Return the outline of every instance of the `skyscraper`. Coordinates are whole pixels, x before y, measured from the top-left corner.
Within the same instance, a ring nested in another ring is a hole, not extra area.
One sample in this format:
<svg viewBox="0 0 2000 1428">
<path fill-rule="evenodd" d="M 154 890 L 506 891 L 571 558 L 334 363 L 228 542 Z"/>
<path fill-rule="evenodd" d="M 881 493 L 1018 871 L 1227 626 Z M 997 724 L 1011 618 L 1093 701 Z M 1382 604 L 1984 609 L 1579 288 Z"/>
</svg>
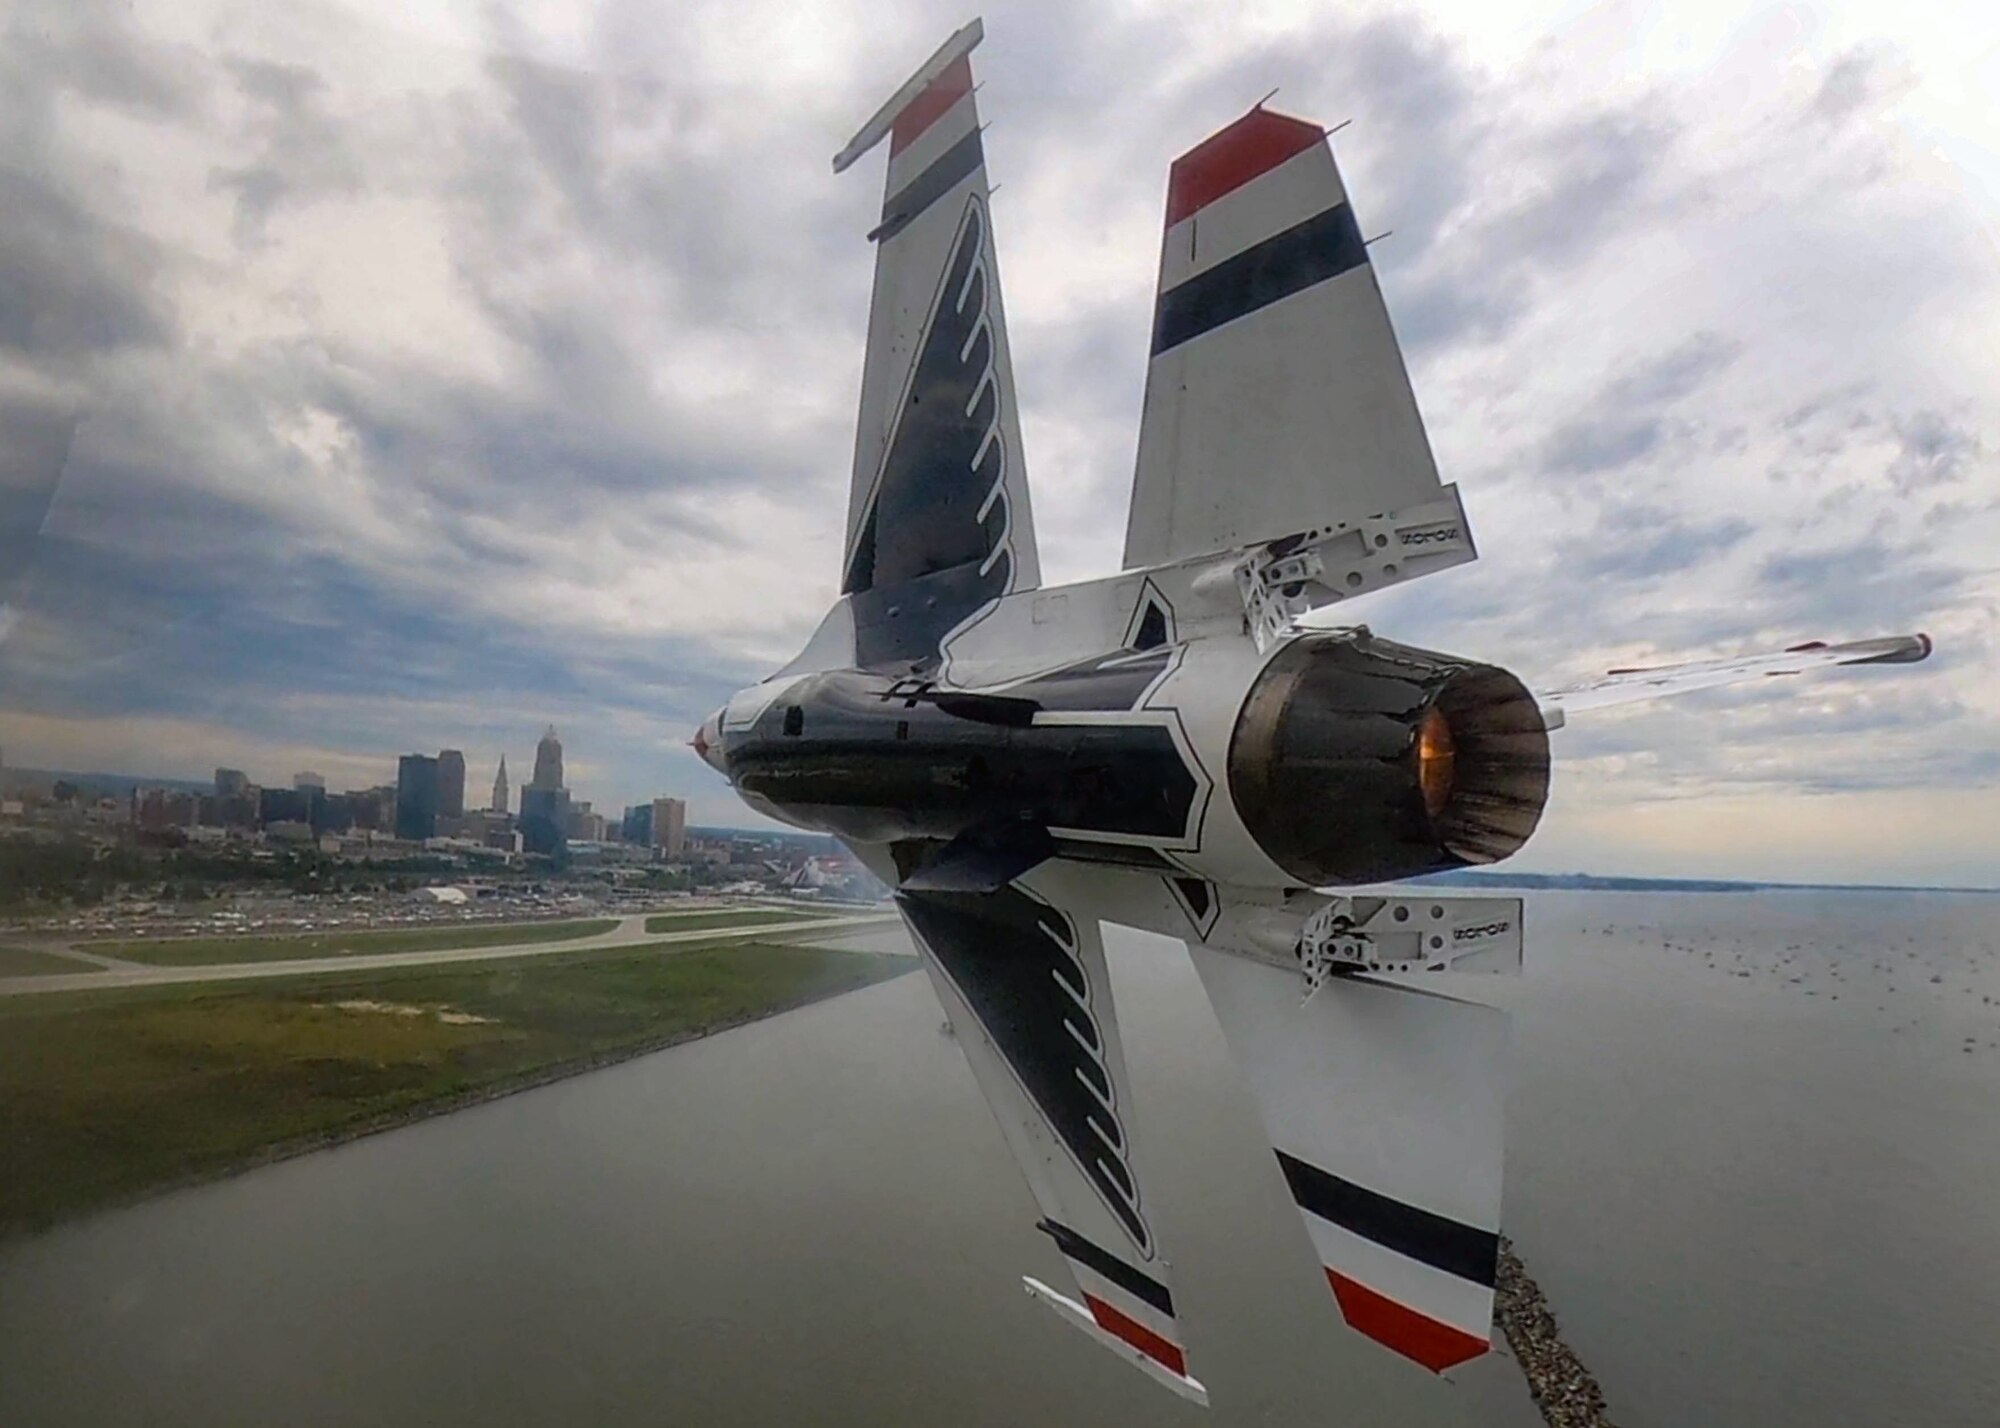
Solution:
<svg viewBox="0 0 2000 1428">
<path fill-rule="evenodd" d="M 214 777 L 215 793 L 218 798 L 227 798 L 241 796 L 246 791 L 248 784 L 247 775 L 241 770 L 222 768 L 216 768 Z"/>
<path fill-rule="evenodd" d="M 558 790 L 564 787 L 562 746 L 554 726 L 550 726 L 538 743 L 533 776 L 529 786 L 537 789 Z"/>
<path fill-rule="evenodd" d="M 509 791 L 504 753 L 500 759 L 493 786 L 490 807 L 493 812 L 504 813 L 510 812 Z"/>
<path fill-rule="evenodd" d="M 298 790 L 303 790 L 310 787 L 316 787 L 324 791 L 325 787 L 325 780 L 319 773 L 308 771 L 293 774 L 293 789 Z"/>
<path fill-rule="evenodd" d="M 396 796 L 395 833 L 398 838 L 419 841 L 435 836 L 439 805 L 439 785 L 438 760 L 425 754 L 403 755 L 399 760 Z"/>
<path fill-rule="evenodd" d="M 680 857 L 685 848 L 685 804 L 682 799 L 663 797 L 653 800 L 651 820 L 651 841 L 668 859 Z"/>
<path fill-rule="evenodd" d="M 566 831 L 569 819 L 567 793 L 558 788 L 542 788 L 531 784 L 522 791 L 519 824 L 523 851 L 561 859 L 567 852 Z"/>
<path fill-rule="evenodd" d="M 466 763 L 463 753 L 456 749 L 444 749 L 438 755 L 438 813 L 440 817 L 456 819 L 463 817 L 465 810 Z"/>
</svg>

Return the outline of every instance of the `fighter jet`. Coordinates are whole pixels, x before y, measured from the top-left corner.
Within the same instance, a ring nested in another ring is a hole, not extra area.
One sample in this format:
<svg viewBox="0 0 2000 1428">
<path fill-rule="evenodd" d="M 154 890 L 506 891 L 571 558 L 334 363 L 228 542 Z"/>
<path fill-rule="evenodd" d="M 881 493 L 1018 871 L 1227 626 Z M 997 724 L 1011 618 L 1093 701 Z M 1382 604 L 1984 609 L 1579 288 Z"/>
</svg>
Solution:
<svg viewBox="0 0 2000 1428">
<path fill-rule="evenodd" d="M 1577 687 L 1540 691 L 1495 664 L 1397 643 L 1341 616 L 1369 594 L 1474 561 L 1477 552 L 1456 487 L 1441 483 L 1370 257 L 1322 125 L 1258 106 L 1171 163 L 1148 374 L 1121 573 L 1057 588 L 1041 586 L 970 57 L 983 32 L 975 20 L 929 58 L 832 161 L 837 174 L 888 140 L 886 195 L 881 211 L 839 598 L 797 659 L 711 716 L 692 743 L 758 813 L 840 838 L 887 883 L 1074 1288 L 1023 1281 L 1058 1314 L 1174 1391 L 1200 1402 L 1156 1205 L 1174 1192 L 1150 1177 L 1106 969 L 1106 934 L 1190 954 L 1255 1101 L 1339 1313 L 1358 1332 L 1439 1373 L 1490 1348 L 1501 1203 L 1505 1014 L 1421 980 L 1520 967 L 1520 899 L 1361 889 L 1508 858 L 1533 834 L 1549 793 L 1550 735 L 1570 714 L 1628 700 L 1829 666 L 1913 662 L 1930 653 L 1924 635 L 1797 647 L 1764 656 L 1619 672 Z"/>
</svg>

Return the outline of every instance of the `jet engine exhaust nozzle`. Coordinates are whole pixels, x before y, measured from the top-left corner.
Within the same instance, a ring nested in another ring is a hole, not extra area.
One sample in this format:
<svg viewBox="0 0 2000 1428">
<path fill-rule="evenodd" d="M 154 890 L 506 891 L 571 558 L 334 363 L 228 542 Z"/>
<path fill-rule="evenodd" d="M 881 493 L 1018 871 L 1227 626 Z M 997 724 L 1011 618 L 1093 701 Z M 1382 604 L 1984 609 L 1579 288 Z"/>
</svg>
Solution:
<svg viewBox="0 0 2000 1428">
<path fill-rule="evenodd" d="M 1386 881 L 1504 859 L 1526 844 L 1547 801 L 1550 762 L 1547 734 L 1535 699 L 1515 676 L 1499 668 L 1359 634 L 1330 633 L 1293 639 L 1258 675 L 1238 714 L 1228 756 L 1229 788 L 1248 830 L 1271 859 L 1306 885 L 1318 886 Z"/>
</svg>

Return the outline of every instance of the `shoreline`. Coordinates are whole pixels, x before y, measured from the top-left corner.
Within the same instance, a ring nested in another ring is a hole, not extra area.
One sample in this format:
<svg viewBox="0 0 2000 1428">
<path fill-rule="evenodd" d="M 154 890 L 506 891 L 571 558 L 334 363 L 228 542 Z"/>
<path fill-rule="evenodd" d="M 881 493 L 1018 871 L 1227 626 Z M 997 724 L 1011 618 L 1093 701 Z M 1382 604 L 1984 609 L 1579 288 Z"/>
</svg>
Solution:
<svg viewBox="0 0 2000 1428">
<path fill-rule="evenodd" d="M 459 1092 L 364 1117 L 339 1126 L 270 1144 L 238 1159 L 167 1180 L 63 1214 L 45 1224 L 0 1231 L 0 1253 L 101 1214 L 127 1210 L 157 1198 L 219 1182 L 259 1169 L 457 1112 L 707 1038 L 899 979 L 917 969 L 917 960 L 910 957 L 908 966 L 871 982 L 777 1003 L 747 1014 L 554 1063 Z"/>
<path fill-rule="evenodd" d="M 1538 1284 L 1528 1272 L 1510 1239 L 1501 1235 L 1494 1314 L 1548 1428 L 1615 1428 L 1599 1385 L 1563 1338 L 1559 1325 Z"/>
</svg>

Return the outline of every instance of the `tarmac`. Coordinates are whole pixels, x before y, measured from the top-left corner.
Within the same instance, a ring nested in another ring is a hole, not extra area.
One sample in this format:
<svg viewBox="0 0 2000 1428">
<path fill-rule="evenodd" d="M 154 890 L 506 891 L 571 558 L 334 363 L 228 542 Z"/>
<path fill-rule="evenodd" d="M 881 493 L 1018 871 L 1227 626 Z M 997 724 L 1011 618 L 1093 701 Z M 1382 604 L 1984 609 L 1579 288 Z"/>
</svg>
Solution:
<svg viewBox="0 0 2000 1428">
<path fill-rule="evenodd" d="M 894 915 L 870 911 L 804 919 L 790 917 L 769 923 L 664 933 L 645 932 L 650 913 L 619 918 L 617 927 L 601 934 L 559 941 L 372 954 L 346 954 L 289 960 L 178 966 L 155 966 L 112 957 L 72 943 L 17 940 L 17 945 L 86 964 L 97 970 L 0 978 L 0 997 L 127 987 L 246 980 L 559 955 L 583 951 L 694 942 L 721 943 L 767 939 L 777 932 L 790 936 L 866 928 L 896 921 Z"/>
</svg>

